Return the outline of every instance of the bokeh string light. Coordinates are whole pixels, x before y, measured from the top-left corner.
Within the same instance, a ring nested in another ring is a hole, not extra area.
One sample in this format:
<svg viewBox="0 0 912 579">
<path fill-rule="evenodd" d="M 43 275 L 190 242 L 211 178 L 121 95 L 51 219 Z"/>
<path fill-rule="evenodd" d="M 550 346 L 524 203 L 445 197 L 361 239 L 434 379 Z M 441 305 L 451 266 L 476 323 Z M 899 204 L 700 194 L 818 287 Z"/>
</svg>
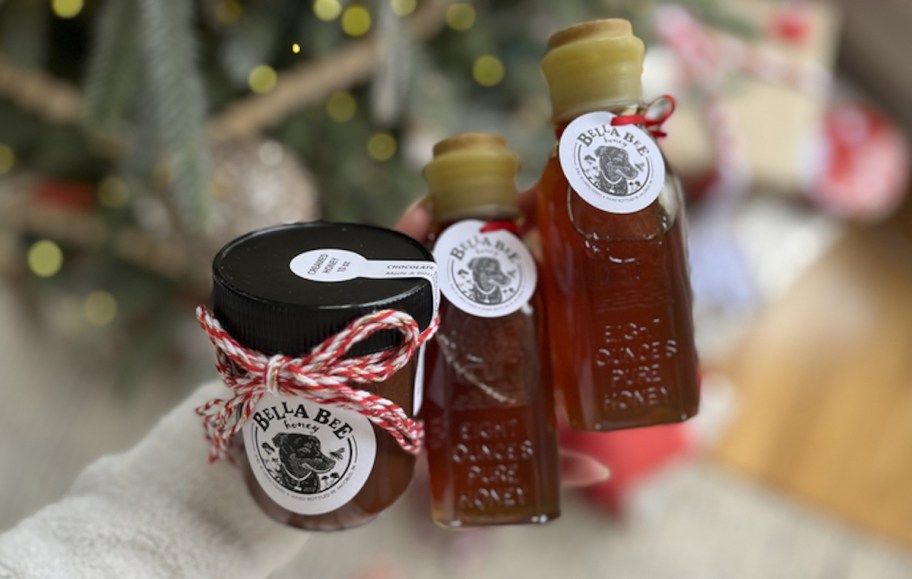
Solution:
<svg viewBox="0 0 912 579">
<path fill-rule="evenodd" d="M 372 24 L 372 18 L 370 12 L 366 7 L 358 5 L 346 7 L 342 15 L 342 28 L 345 33 L 350 36 L 355 37 L 363 36 L 370 31 Z"/>
<path fill-rule="evenodd" d="M 123 207 L 129 199 L 129 188 L 127 184 L 123 179 L 113 176 L 108 176 L 99 183 L 97 190 L 97 195 L 99 203 L 103 206 L 109 208 L 116 208 Z"/>
<path fill-rule="evenodd" d="M 29 269 L 34 275 L 44 278 L 49 278 L 55 275 L 61 270 L 63 263 L 63 253 L 58 244 L 51 240 L 43 239 L 32 244 L 29 249 L 27 255 L 27 261 Z"/>
<path fill-rule="evenodd" d="M 464 31 L 469 29 L 475 24 L 476 14 L 474 7 L 470 3 L 461 2 L 448 5 L 445 17 L 446 23 L 451 29 L 458 31 Z"/>
<path fill-rule="evenodd" d="M 342 6 L 338 0 L 314 0 L 313 5 L 313 12 L 318 19 L 328 22 L 337 19 L 342 11 Z"/>
<path fill-rule="evenodd" d="M 391 8 L 394 14 L 398 16 L 407 16 L 413 13 L 417 7 L 417 0 L 391 0 Z"/>
<path fill-rule="evenodd" d="M 292 44 L 292 51 L 294 54 L 298 54 L 301 52 L 301 48 L 299 43 L 296 42 Z"/>
<path fill-rule="evenodd" d="M 224 26 L 231 26 L 237 23 L 241 18 L 243 14 L 243 7 L 238 0 L 221 0 L 215 4 L 214 14 L 218 23 Z"/>
<path fill-rule="evenodd" d="M 500 59 L 492 55 L 484 55 L 475 60 L 472 70 L 473 79 L 480 85 L 486 87 L 492 87 L 501 83 L 505 75 L 505 67 Z"/>
<path fill-rule="evenodd" d="M 277 83 L 277 73 L 270 65 L 258 65 L 252 69 L 248 77 L 248 84 L 251 90 L 257 94 L 265 94 L 271 92 L 275 87 Z"/>
<path fill-rule="evenodd" d="M 337 92 L 330 96 L 326 102 L 326 110 L 328 115 L 333 121 L 341 123 L 351 120 L 355 115 L 357 111 L 357 103 L 353 95 L 347 92 Z"/>
<path fill-rule="evenodd" d="M 15 164 L 15 153 L 12 148 L 4 144 L 0 144 L 0 176 L 9 173 L 13 168 Z"/>
<path fill-rule="evenodd" d="M 367 147 L 369 156 L 376 161 L 386 161 L 390 159 L 395 155 L 397 148 L 397 144 L 396 140 L 391 134 L 384 132 L 380 132 L 372 135 L 369 140 Z"/>
<path fill-rule="evenodd" d="M 102 290 L 98 290 L 89 293 L 83 304 L 83 314 L 86 320 L 91 324 L 97 326 L 104 326 L 110 324 L 116 317 L 118 306 L 116 299 L 110 292 Z"/>
<path fill-rule="evenodd" d="M 76 17 L 82 12 L 84 5 L 83 0 L 51 0 L 51 9 L 56 16 L 63 19 L 71 19 Z"/>
</svg>

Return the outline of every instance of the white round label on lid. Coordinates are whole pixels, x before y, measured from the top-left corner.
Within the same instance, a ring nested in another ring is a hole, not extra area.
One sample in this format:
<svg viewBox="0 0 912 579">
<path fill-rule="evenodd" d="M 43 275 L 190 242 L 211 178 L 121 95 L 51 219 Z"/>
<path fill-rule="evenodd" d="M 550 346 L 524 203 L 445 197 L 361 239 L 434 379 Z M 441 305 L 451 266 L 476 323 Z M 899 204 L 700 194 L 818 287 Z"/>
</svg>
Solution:
<svg viewBox="0 0 912 579">
<path fill-rule="evenodd" d="M 283 397 L 267 394 L 259 401 L 243 430 L 246 453 L 256 480 L 267 496 L 286 510 L 305 515 L 319 515 L 338 509 L 354 498 L 363 487 L 373 468 L 376 455 L 376 438 L 369 420 L 356 412 L 295 397 Z"/>
<path fill-rule="evenodd" d="M 559 144 L 559 159 L 564 173 L 575 192 L 586 202 L 602 211 L 625 214 L 641 210 L 657 199 L 665 183 L 665 164 L 657 144 L 644 129 L 636 125 L 612 125 L 612 120 L 617 115 L 602 111 L 582 115 L 570 123 L 561 136 Z"/>
<path fill-rule="evenodd" d="M 442 294 L 456 307 L 475 316 L 491 318 L 505 316 L 517 311 L 533 297 L 537 281 L 537 274 L 534 259 L 522 241 L 507 230 L 481 232 L 485 222 L 478 220 L 464 220 L 449 226 L 438 238 L 433 252 L 439 268 L 439 283 Z"/>
<path fill-rule="evenodd" d="M 417 277 L 426 279 L 430 282 L 434 301 L 434 309 L 436 313 L 439 303 L 439 291 L 437 287 L 437 264 L 431 261 L 409 260 L 370 260 L 352 250 L 334 249 L 315 249 L 298 254 L 289 262 L 289 267 L 294 274 L 306 280 L 329 283 L 346 281 L 358 278 L 372 278 L 376 279 L 393 278 L 412 278 Z"/>
</svg>

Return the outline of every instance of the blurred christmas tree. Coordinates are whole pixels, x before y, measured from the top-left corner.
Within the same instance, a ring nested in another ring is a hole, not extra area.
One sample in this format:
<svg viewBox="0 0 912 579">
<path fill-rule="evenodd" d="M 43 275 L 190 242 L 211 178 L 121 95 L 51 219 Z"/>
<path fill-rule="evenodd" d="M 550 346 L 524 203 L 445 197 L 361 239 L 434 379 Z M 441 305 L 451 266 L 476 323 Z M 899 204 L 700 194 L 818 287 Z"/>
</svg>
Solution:
<svg viewBox="0 0 912 579">
<path fill-rule="evenodd" d="M 208 262 L 220 244 L 249 230 L 281 222 L 322 218 L 390 225 L 406 204 L 423 192 L 420 171 L 435 141 L 459 130 L 493 130 L 503 133 L 526 162 L 521 182 L 529 184 L 548 153 L 550 108 L 538 64 L 550 32 L 583 19 L 621 16 L 644 22 L 654 6 L 651 2 L 516 0 L 453 2 L 441 0 L 0 0 L 0 253 L 0 263 L 37 316 L 81 342 L 88 323 L 106 327 L 98 338 L 145 352 L 125 359 L 132 368 L 137 360 L 152 359 L 170 342 L 175 318 L 187 318 L 186 301 L 204 300 L 208 292 Z M 704 18 L 740 27 L 710 0 L 688 2 Z"/>
</svg>

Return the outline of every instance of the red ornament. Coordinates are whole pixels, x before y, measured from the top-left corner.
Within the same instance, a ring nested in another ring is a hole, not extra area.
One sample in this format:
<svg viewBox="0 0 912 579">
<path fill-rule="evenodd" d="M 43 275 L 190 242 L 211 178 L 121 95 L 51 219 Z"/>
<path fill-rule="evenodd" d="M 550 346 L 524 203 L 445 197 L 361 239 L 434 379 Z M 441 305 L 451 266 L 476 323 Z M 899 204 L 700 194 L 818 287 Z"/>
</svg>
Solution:
<svg viewBox="0 0 912 579">
<path fill-rule="evenodd" d="M 52 206 L 80 213 L 92 211 L 96 205 L 95 188 L 90 184 L 81 182 L 50 179 L 40 179 L 35 186 L 34 195 L 38 203 Z"/>
<path fill-rule="evenodd" d="M 639 484 L 676 459 L 689 455 L 695 449 L 694 436 L 689 430 L 692 426 L 685 422 L 675 424 L 601 433 L 576 431 L 566 428 L 561 432 L 560 441 L 562 448 L 586 454 L 596 459 L 610 468 L 611 476 L 608 481 L 580 489 L 583 494 L 594 503 L 614 515 L 623 514 L 625 497 Z"/>
<path fill-rule="evenodd" d="M 854 103 L 839 105 L 828 111 L 825 117 L 821 134 L 816 141 L 809 167 L 809 197 L 826 210 L 844 218 L 869 221 L 885 218 L 895 210 L 905 197 L 909 178 L 909 146 L 902 133 L 888 117 L 868 105 Z"/>
<path fill-rule="evenodd" d="M 806 39 L 810 29 L 810 24 L 809 17 L 806 10 L 800 7 L 793 7 L 781 8 L 775 12 L 770 20 L 768 33 L 774 38 L 794 44 L 802 44 Z"/>
</svg>

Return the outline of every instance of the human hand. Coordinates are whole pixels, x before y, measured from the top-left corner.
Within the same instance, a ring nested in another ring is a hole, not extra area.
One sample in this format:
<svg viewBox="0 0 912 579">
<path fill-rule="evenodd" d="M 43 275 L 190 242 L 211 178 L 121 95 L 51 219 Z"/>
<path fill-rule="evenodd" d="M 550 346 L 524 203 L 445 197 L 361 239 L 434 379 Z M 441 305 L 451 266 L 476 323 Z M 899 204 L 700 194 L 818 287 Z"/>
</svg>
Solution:
<svg viewBox="0 0 912 579">
<path fill-rule="evenodd" d="M 561 485 L 567 487 L 575 487 L 592 485 L 607 480 L 610 476 L 610 470 L 604 465 L 590 456 L 577 452 L 560 449 L 561 469 Z M 431 223 L 431 216 L 427 206 L 426 198 L 421 198 L 406 209 L 394 228 L 398 231 L 422 242 L 426 242 L 428 237 Z M 522 230 L 524 234 L 534 227 L 535 188 L 521 192 L 518 196 L 518 206 L 524 218 Z"/>
</svg>

